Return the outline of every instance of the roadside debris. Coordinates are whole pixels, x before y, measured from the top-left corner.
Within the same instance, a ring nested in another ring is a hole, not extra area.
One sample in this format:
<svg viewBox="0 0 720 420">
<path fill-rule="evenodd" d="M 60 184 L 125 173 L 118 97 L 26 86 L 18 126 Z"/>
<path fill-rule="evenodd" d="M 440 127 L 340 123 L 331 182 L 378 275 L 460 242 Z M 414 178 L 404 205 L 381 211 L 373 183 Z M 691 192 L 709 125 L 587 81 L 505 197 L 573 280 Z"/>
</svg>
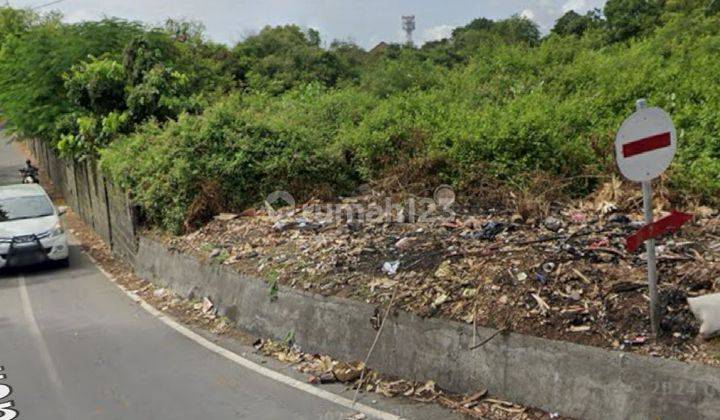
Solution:
<svg viewBox="0 0 720 420">
<path fill-rule="evenodd" d="M 221 221 L 229 221 L 239 217 L 239 215 L 231 213 L 221 213 L 213 218 L 216 220 Z"/>
<path fill-rule="evenodd" d="M 215 307 L 213 303 L 208 297 L 204 297 L 203 300 L 201 310 L 202 308 L 202 312 L 206 314 L 215 313 Z"/>
<path fill-rule="evenodd" d="M 544 220 L 543 224 L 547 229 L 553 232 L 557 232 L 561 229 L 563 225 L 561 221 L 553 216 L 549 216 Z"/>
<path fill-rule="evenodd" d="M 700 331 L 700 335 L 704 338 L 708 339 L 719 334 L 720 332 L 720 294 L 711 294 L 694 298 L 689 298 L 688 302 L 690 309 L 693 313 L 701 322 Z"/>
<path fill-rule="evenodd" d="M 210 259 L 212 259 L 218 257 L 221 253 L 222 252 L 221 249 L 215 248 L 208 255 Z"/>
<path fill-rule="evenodd" d="M 257 340 L 254 346 L 257 352 L 284 362 L 293 364 L 296 370 L 308 375 L 308 382 L 316 385 L 339 382 L 363 393 L 375 393 L 390 398 L 400 397 L 424 403 L 436 403 L 466 415 L 471 418 L 486 419 L 541 419 L 560 418 L 544 411 L 522 406 L 490 396 L 487 389 L 483 388 L 467 395 L 459 395 L 448 393 L 438 387 L 434 381 L 416 382 L 385 376 L 367 368 L 362 362 L 341 362 L 324 355 L 304 353 L 295 347 L 290 347 L 271 340 Z"/>
<path fill-rule="evenodd" d="M 386 274 L 390 276 L 394 276 L 396 274 L 400 264 L 400 263 L 400 260 L 390 261 L 384 263 L 382 269 Z"/>
<path fill-rule="evenodd" d="M 418 222 L 398 223 L 397 213 L 406 206 L 395 206 L 390 216 L 379 220 L 328 218 L 327 212 L 314 213 L 290 208 L 279 221 L 258 210 L 254 217 L 241 217 L 226 221 L 214 220 L 196 232 L 180 237 L 157 237 L 175 248 L 207 259 L 208 244 L 228 252 L 224 262 L 240 272 L 322 295 L 356 299 L 378 305 L 386 305 L 397 283 L 397 308 L 423 316 L 443 317 L 481 326 L 602 347 L 720 365 L 712 348 L 693 342 L 700 326 L 688 307 L 686 299 L 720 291 L 720 217 L 715 210 L 693 211 L 698 216 L 682 230 L 658 241 L 658 268 L 660 275 L 660 297 L 664 299 L 662 333 L 658 343 L 637 343 L 635 337 L 650 337 L 644 252 L 629 253 L 625 249 L 625 238 L 644 223 L 637 206 L 639 192 L 624 192 L 616 185 L 601 188 L 595 198 L 565 204 L 553 203 L 543 218 L 521 217 L 513 210 L 457 210 L 455 216 L 428 217 Z M 383 201 L 384 193 L 372 190 L 361 196 L 344 199 L 335 205 L 346 209 Z"/>
<path fill-rule="evenodd" d="M 362 373 L 365 368 L 365 364 L 361 362 L 350 363 L 346 362 L 338 362 L 332 369 L 333 374 L 338 381 L 343 382 L 350 382 L 360 378 Z"/>
<path fill-rule="evenodd" d="M 489 221 L 484 223 L 480 231 L 476 231 L 472 233 L 472 238 L 477 239 L 492 240 L 505 229 L 505 225 L 501 223 L 494 221 Z"/>
</svg>

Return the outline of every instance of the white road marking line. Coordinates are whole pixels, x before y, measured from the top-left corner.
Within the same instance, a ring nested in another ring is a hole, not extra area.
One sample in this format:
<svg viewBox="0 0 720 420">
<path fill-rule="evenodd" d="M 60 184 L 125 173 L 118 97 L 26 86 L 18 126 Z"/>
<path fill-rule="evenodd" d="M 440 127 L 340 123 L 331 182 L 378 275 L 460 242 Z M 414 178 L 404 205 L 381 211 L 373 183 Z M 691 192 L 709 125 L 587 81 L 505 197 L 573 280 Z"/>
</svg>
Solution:
<svg viewBox="0 0 720 420">
<path fill-rule="evenodd" d="M 104 270 L 91 255 L 85 254 L 101 272 L 133 301 L 139 303 L 141 307 L 166 325 L 203 347 L 235 363 L 266 377 L 333 403 L 381 420 L 402 420 L 402 417 L 376 409 L 360 403 L 355 403 L 351 400 L 287 376 L 256 363 L 218 345 L 210 341 L 174 320 L 149 304 L 139 296 L 133 293 L 119 283 L 113 275 Z"/>
<path fill-rule="evenodd" d="M 23 310 L 26 320 L 30 326 L 30 331 L 36 341 L 41 360 L 49 377 L 51 384 L 55 389 L 56 393 L 61 401 L 64 409 L 64 413 L 69 414 L 69 405 L 64 393 L 64 388 L 53 362 L 48 348 L 38 324 L 32 308 L 27 288 L 25 277 L 21 275 L 18 277 L 19 289 Z"/>
</svg>

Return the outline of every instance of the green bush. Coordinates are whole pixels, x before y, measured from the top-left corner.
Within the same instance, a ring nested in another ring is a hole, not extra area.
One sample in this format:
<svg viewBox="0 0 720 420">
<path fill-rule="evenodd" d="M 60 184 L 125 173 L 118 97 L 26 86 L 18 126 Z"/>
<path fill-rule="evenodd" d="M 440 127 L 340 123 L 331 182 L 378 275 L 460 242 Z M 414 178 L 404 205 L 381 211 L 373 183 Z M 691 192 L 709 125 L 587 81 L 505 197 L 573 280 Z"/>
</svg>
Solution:
<svg viewBox="0 0 720 420">
<path fill-rule="evenodd" d="M 102 163 L 112 178 L 133 193 L 133 197 L 142 206 L 151 222 L 174 232 L 213 215 L 209 209 L 240 210 L 261 200 L 273 190 L 287 190 L 299 197 L 323 193 L 348 190 L 355 178 L 342 149 L 336 148 L 331 141 L 339 127 L 352 121 L 361 110 L 354 111 L 348 107 L 350 97 L 343 95 L 335 96 L 317 85 L 311 85 L 295 91 L 279 100 L 266 95 L 233 95 L 207 109 L 202 116 L 183 115 L 175 122 L 170 122 L 162 128 L 156 123 L 150 123 L 134 134 L 117 141 L 102 152 Z"/>
<path fill-rule="evenodd" d="M 577 196 L 592 191 L 598 180 L 616 171 L 613 155 L 614 133 L 640 97 L 671 112 L 678 131 L 678 154 L 668 173 L 668 186 L 685 197 L 720 204 L 720 19 L 703 0 L 614 0 L 606 6 L 605 20 L 595 11 L 583 16 L 566 13 L 553 32 L 542 40 L 534 23 L 516 16 L 498 22 L 480 18 L 454 31 L 452 37 L 422 46 L 382 45 L 368 53 L 350 43 L 334 42 L 325 50 L 317 31 L 305 31 L 296 26 L 269 27 L 229 49 L 205 40 L 198 25 L 171 21 L 162 29 L 113 20 L 67 25 L 58 18 L 0 12 L 0 108 L 16 131 L 54 143 L 67 155 L 78 158 L 99 153 L 105 171 L 132 194 L 151 224 L 173 231 L 190 229 L 220 211 L 239 211 L 260 201 L 273 190 L 288 190 L 299 200 L 348 193 L 360 184 L 392 176 L 402 184 L 447 182 L 463 188 L 484 177 L 520 186 L 538 173 L 572 182 L 566 192 Z"/>
<path fill-rule="evenodd" d="M 57 124 L 65 115 L 76 111 L 76 107 L 68 97 L 64 77 L 74 65 L 79 64 L 89 56 L 99 56 L 120 52 L 131 38 L 142 32 L 139 25 L 116 20 L 107 20 L 69 25 L 60 22 L 59 17 L 51 16 L 21 33 L 7 38 L 0 49 L 0 108 L 3 114 L 8 120 L 9 128 L 24 136 L 35 137 L 55 143 L 60 135 L 56 129 Z M 106 99 L 95 98 L 101 101 Z"/>
</svg>

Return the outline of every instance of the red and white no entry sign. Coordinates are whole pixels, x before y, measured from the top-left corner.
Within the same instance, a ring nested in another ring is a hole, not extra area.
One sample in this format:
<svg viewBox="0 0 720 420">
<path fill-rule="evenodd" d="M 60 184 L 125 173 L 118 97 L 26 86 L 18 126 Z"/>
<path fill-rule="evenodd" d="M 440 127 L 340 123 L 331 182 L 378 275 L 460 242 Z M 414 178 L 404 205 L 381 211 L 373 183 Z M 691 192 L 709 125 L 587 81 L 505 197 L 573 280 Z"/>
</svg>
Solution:
<svg viewBox="0 0 720 420">
<path fill-rule="evenodd" d="M 659 107 L 639 109 L 623 122 L 616 136 L 615 147 L 617 162 L 620 172 L 628 179 L 636 182 L 649 181 L 659 176 L 670 164 L 675 154 L 676 148 L 676 130 L 669 115 Z"/>
<path fill-rule="evenodd" d="M 677 229 L 689 219 L 690 215 L 677 213 L 653 223 L 652 186 L 651 181 L 667 169 L 676 153 L 676 130 L 669 115 L 659 107 L 647 108 L 645 99 L 636 101 L 637 111 L 623 122 L 616 136 L 615 151 L 618 166 L 621 173 L 630 180 L 642 183 L 645 226 L 635 234 L 628 238 L 628 249 L 634 251 L 642 240 L 646 245 L 651 324 L 653 335 L 657 338 L 660 328 L 660 318 L 658 308 L 658 298 L 655 239 L 659 234 Z"/>
</svg>

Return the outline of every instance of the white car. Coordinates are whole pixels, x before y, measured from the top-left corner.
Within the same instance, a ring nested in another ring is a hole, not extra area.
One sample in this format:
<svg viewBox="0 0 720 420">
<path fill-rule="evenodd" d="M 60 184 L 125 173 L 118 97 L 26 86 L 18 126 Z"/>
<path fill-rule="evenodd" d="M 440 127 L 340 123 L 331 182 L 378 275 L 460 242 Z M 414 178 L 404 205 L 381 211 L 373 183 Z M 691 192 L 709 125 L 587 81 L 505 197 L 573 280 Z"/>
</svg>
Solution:
<svg viewBox="0 0 720 420">
<path fill-rule="evenodd" d="M 61 225 L 60 216 L 66 213 L 67 207 L 56 208 L 43 188 L 36 184 L 23 184 L 21 185 L 0 186 L 0 268 L 25 266 L 51 261 L 67 267 L 69 260 L 69 250 L 66 235 Z"/>
</svg>

